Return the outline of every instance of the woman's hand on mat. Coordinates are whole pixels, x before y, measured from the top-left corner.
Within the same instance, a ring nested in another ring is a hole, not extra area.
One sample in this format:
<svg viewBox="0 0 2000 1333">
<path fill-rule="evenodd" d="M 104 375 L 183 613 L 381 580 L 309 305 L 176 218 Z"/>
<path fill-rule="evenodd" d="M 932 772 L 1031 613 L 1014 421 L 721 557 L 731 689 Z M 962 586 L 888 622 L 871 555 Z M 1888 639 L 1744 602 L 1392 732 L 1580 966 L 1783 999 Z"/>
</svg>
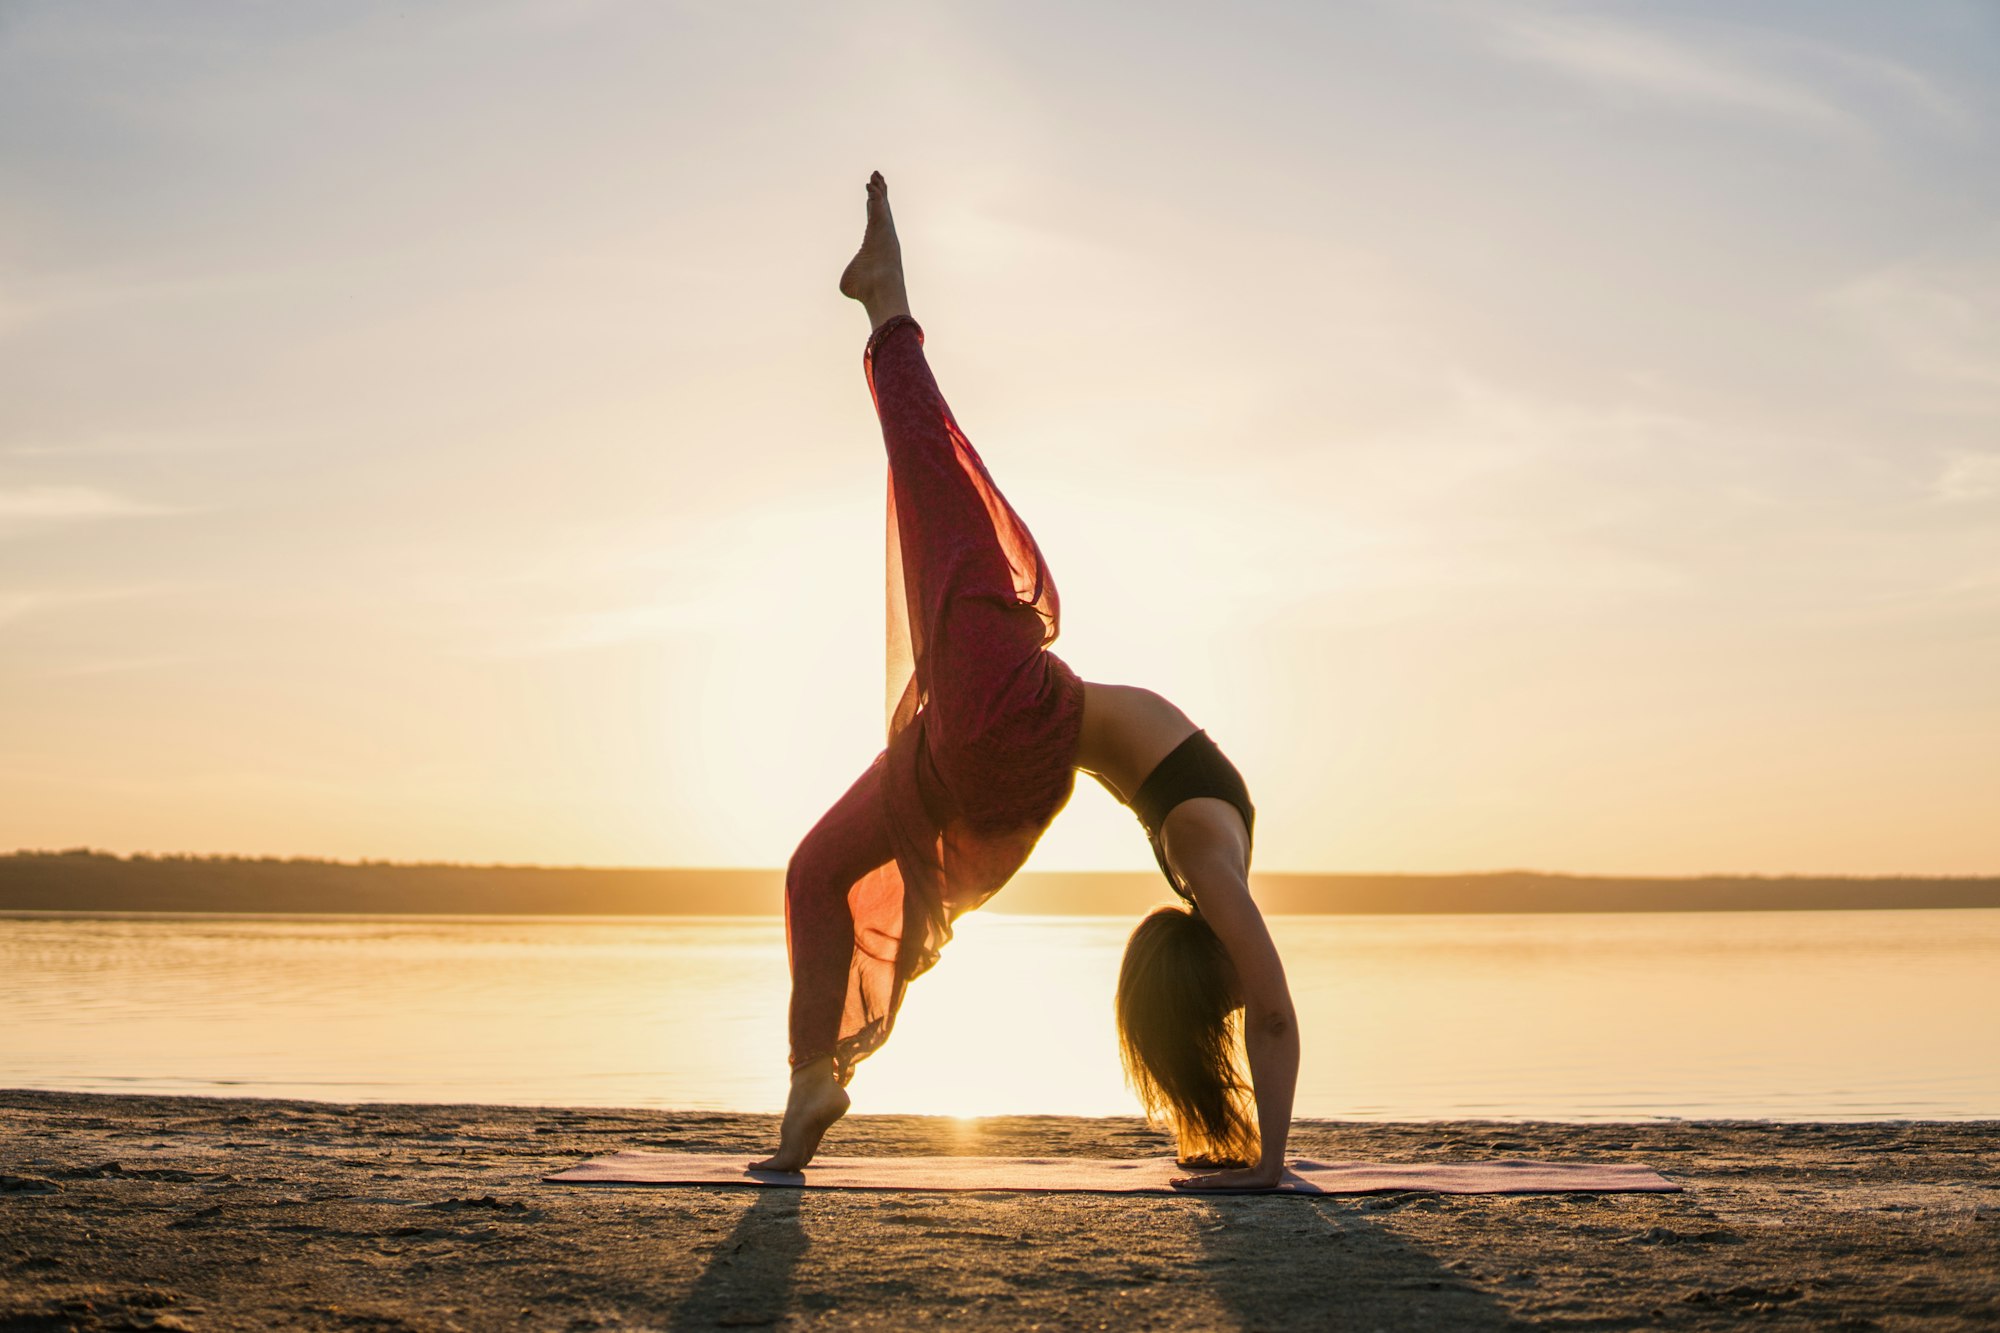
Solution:
<svg viewBox="0 0 2000 1333">
<path fill-rule="evenodd" d="M 1251 1191 L 1275 1189 L 1282 1182 L 1283 1170 L 1281 1165 L 1264 1166 L 1258 1165 L 1192 1176 L 1175 1178 L 1170 1182 L 1175 1188 L 1190 1191 Z"/>
</svg>

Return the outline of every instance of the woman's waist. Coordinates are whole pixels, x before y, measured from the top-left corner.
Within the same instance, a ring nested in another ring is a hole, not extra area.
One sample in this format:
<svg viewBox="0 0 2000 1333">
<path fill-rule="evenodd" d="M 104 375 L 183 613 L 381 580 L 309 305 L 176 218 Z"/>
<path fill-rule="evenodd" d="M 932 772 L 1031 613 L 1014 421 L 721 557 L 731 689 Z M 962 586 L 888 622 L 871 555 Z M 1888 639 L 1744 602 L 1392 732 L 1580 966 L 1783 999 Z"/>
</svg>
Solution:
<svg viewBox="0 0 2000 1333">
<path fill-rule="evenodd" d="M 960 816 L 982 824 L 1023 814 L 1036 815 L 1053 794 L 1069 791 L 1081 734 L 1082 688 L 1072 671 L 1052 656 L 1046 684 L 1016 700 L 989 700 L 981 712 L 953 711 L 948 700 L 930 699 L 912 724 L 918 731 L 917 776 L 933 815 Z"/>
</svg>

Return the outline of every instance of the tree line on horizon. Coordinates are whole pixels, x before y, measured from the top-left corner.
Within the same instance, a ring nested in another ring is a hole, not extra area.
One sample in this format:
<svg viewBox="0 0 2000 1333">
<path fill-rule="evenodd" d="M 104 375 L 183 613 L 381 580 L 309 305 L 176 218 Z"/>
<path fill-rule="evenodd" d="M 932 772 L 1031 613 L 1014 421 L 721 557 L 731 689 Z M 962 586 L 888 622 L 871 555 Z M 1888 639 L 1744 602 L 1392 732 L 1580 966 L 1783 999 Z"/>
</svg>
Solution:
<svg viewBox="0 0 2000 1333">
<path fill-rule="evenodd" d="M 559 867 L 179 853 L 119 854 L 87 848 L 0 853 L 0 911 L 49 911 L 565 915 L 774 915 L 782 912 L 782 870 L 747 869 Z M 2000 877 L 1710 875 L 1691 877 L 1590 876 L 1516 870 L 1450 875 L 1256 873 L 1252 885 L 1266 911 L 1281 914 L 1792 910 L 2000 907 Z M 1124 915 L 1140 913 L 1172 897 L 1158 874 L 1147 872 L 1031 872 L 1021 875 L 985 909 L 1005 914 Z"/>
</svg>

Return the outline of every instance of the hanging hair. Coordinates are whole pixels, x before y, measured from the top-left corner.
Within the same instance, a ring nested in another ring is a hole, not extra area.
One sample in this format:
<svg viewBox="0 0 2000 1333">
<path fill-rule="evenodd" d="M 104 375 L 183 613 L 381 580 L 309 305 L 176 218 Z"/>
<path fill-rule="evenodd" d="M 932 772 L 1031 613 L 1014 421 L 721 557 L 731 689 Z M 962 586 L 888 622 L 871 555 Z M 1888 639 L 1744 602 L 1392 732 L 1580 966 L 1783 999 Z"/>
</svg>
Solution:
<svg viewBox="0 0 2000 1333">
<path fill-rule="evenodd" d="M 1247 1110 L 1249 1087 L 1238 1062 L 1240 1006 L 1233 993 L 1231 964 L 1221 942 L 1201 916 L 1178 907 L 1163 907 L 1148 915 L 1132 933 L 1125 951 L 1116 992 L 1116 1016 L 1125 1075 L 1151 1122 L 1168 1125 L 1177 1136 L 1179 1156 L 1185 1163 L 1248 1164 L 1258 1157 L 1258 1133 Z"/>
</svg>

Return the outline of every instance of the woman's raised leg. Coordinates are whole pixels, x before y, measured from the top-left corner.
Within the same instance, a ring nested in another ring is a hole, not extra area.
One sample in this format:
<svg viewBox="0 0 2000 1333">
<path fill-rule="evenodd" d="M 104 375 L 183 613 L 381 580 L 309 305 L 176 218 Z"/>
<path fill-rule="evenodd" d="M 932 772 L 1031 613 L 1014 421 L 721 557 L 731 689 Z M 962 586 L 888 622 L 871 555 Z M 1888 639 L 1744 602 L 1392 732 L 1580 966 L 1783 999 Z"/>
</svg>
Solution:
<svg viewBox="0 0 2000 1333">
<path fill-rule="evenodd" d="M 992 733 L 998 721 L 1021 704 L 1010 692 L 1034 681 L 1025 661 L 1054 638 L 1057 610 L 1054 585 L 1035 540 L 998 488 L 943 397 L 923 350 L 923 334 L 909 313 L 897 235 L 880 173 L 867 186 L 867 218 L 862 245 L 842 276 L 841 291 L 864 304 L 872 329 L 863 361 L 880 423 L 891 477 L 890 542 L 900 561 L 891 571 L 892 638 L 903 634 L 929 720 L 932 758 L 946 765 L 956 741 Z M 891 698 L 900 694 L 900 682 L 892 681 Z"/>
</svg>

